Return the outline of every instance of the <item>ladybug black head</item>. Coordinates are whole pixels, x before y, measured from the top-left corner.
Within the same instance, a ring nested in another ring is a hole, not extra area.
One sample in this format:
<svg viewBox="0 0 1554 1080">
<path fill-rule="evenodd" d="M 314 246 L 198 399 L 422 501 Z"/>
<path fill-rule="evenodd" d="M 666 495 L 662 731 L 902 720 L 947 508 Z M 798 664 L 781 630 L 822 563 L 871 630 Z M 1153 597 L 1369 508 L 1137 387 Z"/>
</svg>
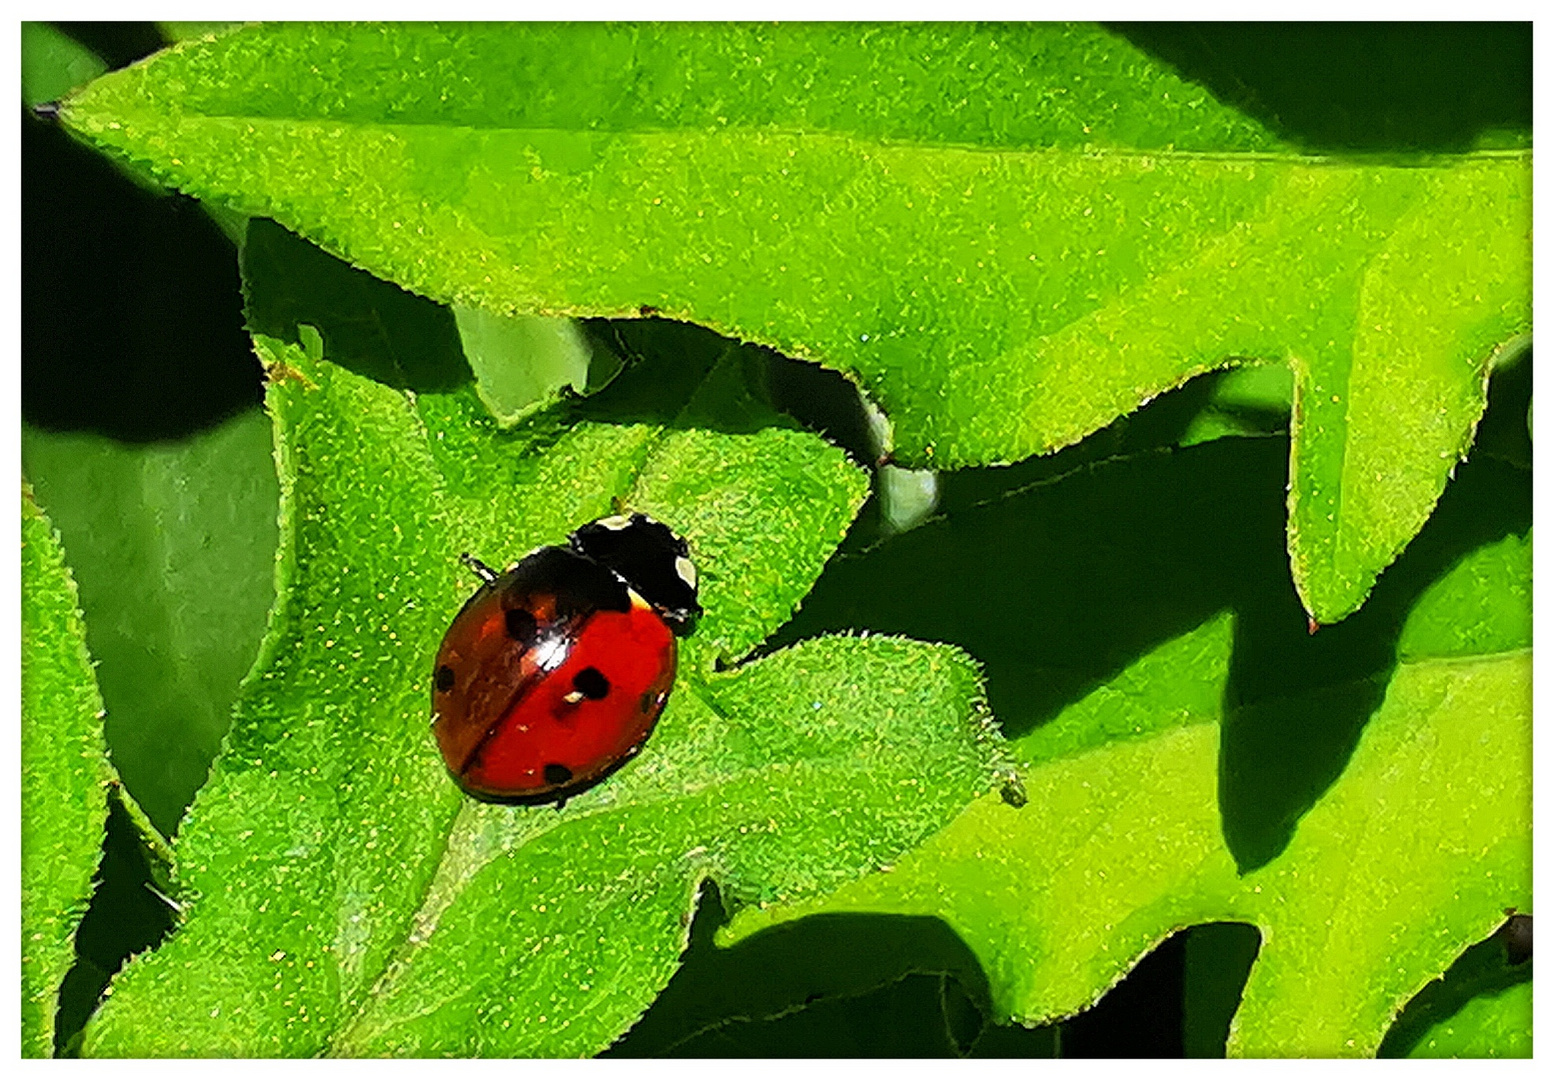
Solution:
<svg viewBox="0 0 1554 1080">
<path fill-rule="evenodd" d="M 612 571 L 652 606 L 677 634 L 687 634 L 702 611 L 697 599 L 696 575 L 686 542 L 666 526 L 640 513 L 599 519 L 577 529 L 568 537 L 572 549 Z"/>
</svg>

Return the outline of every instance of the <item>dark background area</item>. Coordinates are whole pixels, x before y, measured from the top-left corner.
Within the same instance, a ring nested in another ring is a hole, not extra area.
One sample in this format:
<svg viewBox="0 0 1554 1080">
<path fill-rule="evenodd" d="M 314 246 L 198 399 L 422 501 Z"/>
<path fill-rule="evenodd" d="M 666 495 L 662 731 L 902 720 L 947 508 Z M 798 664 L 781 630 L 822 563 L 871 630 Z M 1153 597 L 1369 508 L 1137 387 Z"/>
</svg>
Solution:
<svg viewBox="0 0 1554 1080">
<path fill-rule="evenodd" d="M 798 928 L 791 936 L 717 951 L 710 937 L 723 915 L 714 890 L 699 907 L 685 964 L 658 1002 L 611 1053 L 701 1056 L 998 1056 L 1163 1057 L 1215 1053 L 1184 1038 L 1185 1011 L 1207 1008 L 1227 1024 L 1256 947 L 1256 932 L 1237 926 L 1197 927 L 1169 938 L 1088 1013 L 1033 1032 L 986 1024 L 986 981 L 955 935 L 880 918 Z M 22 412 L 25 423 L 52 430 L 90 431 L 133 442 L 176 439 L 207 428 L 262 401 L 262 373 L 245 334 L 237 262 L 231 242 L 190 199 L 147 192 L 54 125 L 24 110 L 22 138 Z M 1457 151 L 1477 145 L 1530 145 L 1532 58 L 1529 24 L 1150 24 L 1121 24 L 1112 28 L 1309 152 L 1383 154 Z M 156 870 L 120 811 L 110 817 L 103 877 L 78 938 L 79 963 L 62 993 L 59 1039 L 67 1049 L 113 970 L 168 930 L 172 912 L 155 894 Z M 862 454 L 855 398 L 841 379 L 800 368 L 774 378 L 801 419 L 830 432 Z M 56 24 L 117 68 L 155 51 L 164 41 L 149 23 Z M 851 963 L 863 970 L 900 969 L 891 983 L 805 1005 L 802 988 Z M 1529 960 L 1496 937 L 1463 961 L 1462 986 L 1490 985 Z M 1183 985 L 1193 957 L 1212 956 L 1229 991 L 1186 1000 Z M 1404 1017 L 1439 1015 L 1451 992 L 1439 991 Z M 787 988 L 785 1002 L 773 999 L 773 984 Z M 999 483 L 1025 482 L 1010 470 Z"/>
</svg>

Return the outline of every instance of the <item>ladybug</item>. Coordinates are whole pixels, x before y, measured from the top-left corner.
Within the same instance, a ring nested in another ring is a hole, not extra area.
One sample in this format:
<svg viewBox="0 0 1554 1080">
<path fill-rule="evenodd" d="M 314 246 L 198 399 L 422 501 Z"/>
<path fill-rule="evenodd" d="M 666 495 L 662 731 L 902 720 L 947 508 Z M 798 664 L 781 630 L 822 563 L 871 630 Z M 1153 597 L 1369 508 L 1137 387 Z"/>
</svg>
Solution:
<svg viewBox="0 0 1554 1080">
<path fill-rule="evenodd" d="M 602 780 L 636 754 L 650 734 L 668 698 L 676 671 L 676 637 L 690 633 L 699 614 L 695 573 L 686 542 L 666 526 L 640 513 L 603 518 L 572 531 L 565 546 L 539 547 L 500 575 L 469 555 L 462 556 L 484 583 L 453 619 L 438 650 L 432 677 L 432 727 L 449 772 L 465 792 L 482 801 L 526 804 L 563 802 Z"/>
</svg>

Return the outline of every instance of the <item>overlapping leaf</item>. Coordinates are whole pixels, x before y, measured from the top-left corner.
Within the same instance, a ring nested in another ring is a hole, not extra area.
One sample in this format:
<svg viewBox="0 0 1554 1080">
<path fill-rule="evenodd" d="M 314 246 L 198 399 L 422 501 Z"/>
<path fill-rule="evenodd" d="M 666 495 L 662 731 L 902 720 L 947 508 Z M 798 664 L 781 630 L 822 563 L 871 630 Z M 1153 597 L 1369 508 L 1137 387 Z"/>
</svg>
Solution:
<svg viewBox="0 0 1554 1080">
<path fill-rule="evenodd" d="M 106 64 L 87 48 L 48 23 L 25 22 L 21 24 L 22 47 L 22 102 L 29 107 L 57 99 L 73 88 L 83 85 L 106 71 Z"/>
<path fill-rule="evenodd" d="M 72 127 L 187 192 L 276 219 L 374 272 L 438 299 L 507 312 L 631 315 L 644 306 L 836 367 L 856 377 L 894 418 L 899 459 L 947 466 L 1010 461 L 1071 443 L 1195 373 L 1250 357 L 1291 362 L 1298 374 L 1289 543 L 1297 584 L 1308 609 L 1323 623 L 1347 616 L 1427 517 L 1484 406 L 1483 377 L 1492 352 L 1530 328 L 1530 157 L 1518 150 L 1404 164 L 1303 157 L 1120 40 L 1097 29 L 1057 26 L 288 26 L 245 28 L 100 81 L 65 109 Z"/>
<path fill-rule="evenodd" d="M 725 432 L 706 425 L 722 414 L 716 374 L 739 354 L 710 358 L 712 376 L 680 414 L 613 423 L 545 414 L 504 434 L 467 384 L 435 392 L 399 392 L 261 336 L 270 375 L 283 487 L 282 598 L 222 756 L 184 823 L 177 854 L 188 919 L 166 944 L 129 966 L 87 1032 L 89 1054 L 587 1054 L 605 1047 L 645 1007 L 675 967 L 697 882 L 711 876 L 741 902 L 765 902 L 823 891 L 893 858 L 990 785 L 997 758 L 973 664 L 957 650 L 896 639 L 824 638 L 721 674 L 713 661 L 741 657 L 791 611 L 845 530 L 865 491 L 861 474 L 823 440 L 788 428 Z M 448 620 L 475 583 L 454 557 L 465 549 L 500 564 L 610 509 L 615 497 L 672 523 L 688 537 L 700 568 L 706 617 L 682 647 L 680 681 L 646 752 L 608 782 L 556 809 L 472 804 L 450 784 L 426 727 L 430 660 Z M 594 399 L 587 408 L 606 411 L 633 397 L 624 377 L 621 394 Z"/>
<path fill-rule="evenodd" d="M 100 665 L 98 677 L 109 713 L 106 733 L 119 775 L 162 833 L 172 834 L 188 801 L 202 784 L 227 726 L 239 683 L 252 664 L 271 601 L 277 495 L 268 419 L 253 409 L 213 429 L 177 443 L 127 444 L 93 434 L 49 432 L 27 426 L 22 433 L 22 460 L 67 547 L 80 590 L 88 642 Z"/>
<path fill-rule="evenodd" d="M 1532 1058 L 1532 983 L 1530 979 L 1494 993 L 1473 998 L 1457 1013 L 1443 1020 L 1424 1035 L 1408 1055 L 1414 1058 Z"/>
<path fill-rule="evenodd" d="M 100 855 L 107 810 L 106 795 L 110 775 L 102 732 L 102 707 L 85 642 L 74 586 L 55 532 L 24 484 L 22 499 L 21 762 L 21 1048 L 26 1057 L 50 1057 L 54 1050 L 54 1023 L 61 980 L 74 960 L 74 933 L 86 906 Z"/>
<path fill-rule="evenodd" d="M 1070 29 L 776 28 L 296 28 L 240 31 L 110 80 L 66 111 L 73 123 L 188 190 L 273 215 L 361 264 L 431 295 L 495 309 L 631 314 L 644 304 L 848 370 L 890 407 L 903 458 L 997 462 L 1074 438 L 1194 371 L 1246 355 L 1291 362 L 1296 377 L 1290 548 L 1304 602 L 1325 620 L 1351 609 L 1426 516 L 1477 421 L 1487 356 L 1525 327 L 1525 154 L 1397 164 L 1302 159 L 1103 33 Z M 741 394 L 739 351 L 687 364 L 702 390 L 680 412 L 597 403 L 499 435 L 466 387 L 418 380 L 428 350 L 407 348 L 377 377 L 418 394 L 356 400 L 350 378 L 266 343 L 295 430 L 317 421 L 304 392 L 349 396 L 351 411 L 288 443 L 299 557 L 282 563 L 299 592 L 268 647 L 278 685 L 256 680 L 235 746 L 263 768 L 232 758 L 198 808 L 184 886 L 209 893 L 170 952 L 133 969 L 93 1037 L 102 1052 L 577 1052 L 601 1045 L 664 981 L 694 882 L 717 876 L 737 905 L 828 886 L 908 845 L 938 808 L 894 805 L 883 749 L 913 739 L 901 709 L 958 723 L 976 686 L 957 653 L 903 643 L 820 640 L 725 677 L 712 660 L 740 658 L 791 610 L 838 535 L 750 483 L 759 474 L 822 506 L 857 502 L 843 468 L 795 468 L 815 447 Z M 1503 544 L 1432 604 L 1380 590 L 1361 619 L 1298 648 L 1265 611 L 1201 585 L 1170 560 L 1184 547 L 1047 566 L 1051 535 L 1104 515 L 1077 499 L 1071 516 L 987 531 L 989 552 L 1015 538 L 1030 564 L 903 561 L 918 587 L 895 631 L 963 644 L 993 671 L 994 703 L 1036 764 L 1032 792 L 1074 815 L 1039 820 L 1102 869 L 1080 883 L 1104 927 L 1073 932 L 1053 905 L 980 945 L 1004 1015 L 1045 1016 L 1091 999 L 1161 933 L 1197 917 L 1242 918 L 1275 933 L 1255 973 L 1233 1049 L 1286 1053 L 1371 1039 L 1395 1004 L 1482 928 L 1486 899 L 1387 895 L 1358 917 L 1331 871 L 1380 775 L 1401 807 L 1434 782 L 1464 818 L 1511 809 L 1481 854 L 1498 886 L 1521 875 L 1513 775 L 1527 762 L 1438 754 L 1473 691 L 1498 728 L 1514 729 L 1525 686 L 1484 641 L 1519 641 L 1516 548 Z M 715 610 L 681 658 L 687 670 L 649 755 L 565 821 L 448 805 L 419 761 L 421 697 L 403 642 L 430 649 L 440 620 L 401 601 L 462 595 L 445 560 L 462 546 L 498 562 L 604 511 L 612 494 L 690 524 Z M 785 779 L 814 792 L 852 772 L 884 841 L 878 851 L 824 847 L 797 816 L 765 819 L 812 859 L 800 880 L 775 856 L 742 767 L 767 769 L 774 753 L 795 759 Z M 1107 583 L 1109 635 L 1083 604 L 1019 603 L 1029 581 L 1120 570 Z M 1016 828 L 990 867 L 1018 912 L 1048 854 Z M 1360 889 L 1391 889 L 1394 853 L 1430 887 L 1451 887 L 1457 853 L 1386 847 Z M 1133 826 L 1191 862 L 1182 889 L 1150 898 L 1150 865 L 1115 830 Z M 1216 524 L 1191 543 L 1266 586 L 1278 581 Z M 1225 623 L 1178 636 L 1225 605 L 1237 610 L 1228 715 L 1219 718 Z M 1260 465 L 1223 518 L 1263 513 L 1281 481 Z M 965 610 L 938 602 L 945 592 L 999 597 L 1000 616 L 937 632 Z M 320 334 L 280 335 L 364 371 L 322 320 Z M 586 866 L 630 868 L 617 825 L 652 866 L 612 886 Z M 813 732 L 810 710 L 838 743 L 784 742 L 766 712 Z M 1246 429 L 1232 402 L 1182 441 Z M 1104 785 L 1158 771 L 1153 806 Z M 1057 926 L 1086 957 L 1047 982 L 1065 954 L 1040 936 Z M 697 806 L 721 823 L 722 848 L 691 827 Z M 370 337 L 378 309 L 334 304 Z M 1300 934 L 1337 912 L 1339 928 L 1324 946 Z M 1190 486 L 1166 503 L 1192 520 L 1201 503 Z M 1408 638 L 1370 633 L 1411 608 Z M 1379 977 L 1378 937 L 1404 957 Z M 1488 782 L 1482 805 L 1462 795 L 1463 779 Z M 991 895 L 957 930 L 1001 907 Z M 925 684 L 909 708 L 889 691 Z"/>
<path fill-rule="evenodd" d="M 1283 700 L 1255 684 L 1269 674 L 1242 675 L 1231 715 L 1221 715 L 1231 627 L 1220 619 L 1160 646 L 1014 744 L 1031 763 L 1024 776 L 1030 803 L 1020 810 L 986 797 L 885 875 L 861 880 L 822 902 L 745 913 L 734 922 L 732 937 L 809 912 L 870 912 L 941 917 L 967 942 L 986 972 L 998 1014 L 1030 1024 L 1050 1021 L 1086 1008 L 1153 946 L 1180 927 L 1217 920 L 1257 925 L 1264 939 L 1229 1037 L 1233 1054 L 1341 1056 L 1372 1054 L 1403 1003 L 1514 910 L 1530 905 L 1530 536 L 1513 535 L 1475 549 L 1423 592 L 1390 597 L 1386 608 L 1405 601 L 1408 617 L 1378 680 L 1382 694 L 1353 744 L 1279 850 L 1248 867 L 1235 793 L 1241 767 L 1266 768 L 1267 757 L 1245 754 L 1248 727 L 1347 709 L 1341 681 Z M 1255 649 L 1260 629 L 1238 627 L 1238 650 Z M 1281 760 L 1285 774 L 1307 768 L 1293 752 Z M 1319 727 L 1292 734 L 1307 741 L 1329 738 Z M 1305 666 L 1299 650 L 1286 649 L 1286 666 Z M 1095 494 L 1070 497 L 1094 510 Z"/>
<path fill-rule="evenodd" d="M 1530 1057 L 1533 1030 L 1531 1000 L 1533 920 L 1531 914 L 1511 916 L 1495 934 L 1464 952 L 1443 976 L 1427 986 L 1411 1000 L 1390 1029 L 1378 1053 L 1382 1057 Z"/>
</svg>

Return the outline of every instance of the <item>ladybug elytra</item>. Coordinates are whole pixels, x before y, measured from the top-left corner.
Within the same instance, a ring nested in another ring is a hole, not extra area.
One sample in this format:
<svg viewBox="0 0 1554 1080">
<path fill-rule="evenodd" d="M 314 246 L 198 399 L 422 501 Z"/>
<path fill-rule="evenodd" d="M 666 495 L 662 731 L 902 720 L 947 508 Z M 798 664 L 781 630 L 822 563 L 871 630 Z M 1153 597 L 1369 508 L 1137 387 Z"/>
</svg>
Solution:
<svg viewBox="0 0 1554 1080">
<path fill-rule="evenodd" d="M 500 574 L 465 555 L 483 583 L 454 618 L 440 646 L 433 671 L 433 730 L 450 774 L 467 793 L 484 801 L 558 804 L 599 782 L 637 753 L 653 729 L 672 688 L 676 666 L 676 637 L 689 633 L 701 610 L 687 544 L 665 525 L 638 513 L 601 519 L 573 531 L 566 546 L 540 547 Z"/>
</svg>

